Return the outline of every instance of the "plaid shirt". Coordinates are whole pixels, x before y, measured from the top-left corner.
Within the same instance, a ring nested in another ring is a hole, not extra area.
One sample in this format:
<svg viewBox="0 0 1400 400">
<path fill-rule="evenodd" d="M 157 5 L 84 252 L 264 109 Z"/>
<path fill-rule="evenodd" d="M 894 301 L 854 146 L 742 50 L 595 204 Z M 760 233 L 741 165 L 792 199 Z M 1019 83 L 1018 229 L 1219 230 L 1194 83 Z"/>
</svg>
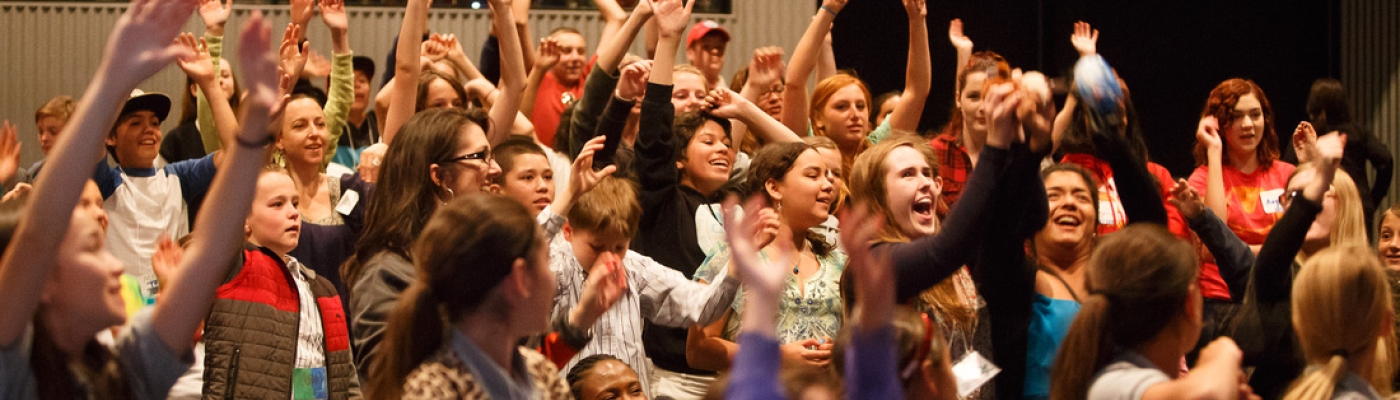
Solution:
<svg viewBox="0 0 1400 400">
<path fill-rule="evenodd" d="M 939 174 L 943 182 L 942 198 L 944 203 L 939 206 L 938 215 L 942 218 L 946 218 L 948 211 L 958 199 L 965 185 L 973 170 L 973 164 L 961 140 L 960 135 L 955 132 L 948 132 L 939 135 L 930 140 L 930 144 L 938 158 L 939 164 Z"/>
</svg>

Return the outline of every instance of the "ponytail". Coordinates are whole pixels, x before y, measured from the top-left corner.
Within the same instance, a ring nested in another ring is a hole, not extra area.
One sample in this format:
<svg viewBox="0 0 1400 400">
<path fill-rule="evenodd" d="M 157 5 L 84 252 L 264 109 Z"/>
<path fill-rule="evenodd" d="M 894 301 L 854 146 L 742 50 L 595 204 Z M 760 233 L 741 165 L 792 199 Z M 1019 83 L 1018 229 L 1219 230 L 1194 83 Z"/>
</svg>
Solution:
<svg viewBox="0 0 1400 400">
<path fill-rule="evenodd" d="M 426 283 L 420 280 L 413 283 L 401 296 L 396 308 L 389 316 L 383 349 L 371 363 L 370 373 L 366 385 L 366 397 L 370 399 L 397 399 L 403 397 L 403 383 L 409 373 L 443 344 L 446 333 L 440 303 L 435 299 Z"/>
<path fill-rule="evenodd" d="M 1052 369 L 1052 384 L 1050 394 L 1051 400 L 1066 400 L 1081 399 L 1085 397 L 1097 371 L 1110 360 L 1113 350 L 1105 338 L 1106 322 L 1110 306 L 1109 301 L 1103 294 L 1094 294 L 1087 297 L 1082 303 L 1079 311 L 1062 342 L 1059 352 Z"/>
<path fill-rule="evenodd" d="M 1064 339 L 1052 370 L 1051 400 L 1081 399 L 1086 397 L 1097 372 L 1114 359 L 1125 349 L 1132 349 L 1155 340 L 1174 323 L 1185 316 L 1185 306 L 1190 303 L 1197 277 L 1198 262 L 1195 251 L 1186 242 L 1178 240 L 1159 224 L 1131 224 L 1113 235 L 1106 236 L 1095 249 L 1086 268 L 1085 286 L 1089 293 Z"/>
<path fill-rule="evenodd" d="M 1331 399 L 1337 383 L 1348 373 L 1347 360 L 1344 352 L 1339 352 L 1329 358 L 1327 363 L 1323 366 L 1305 374 L 1285 395 L 1284 400 L 1324 400 Z"/>
</svg>

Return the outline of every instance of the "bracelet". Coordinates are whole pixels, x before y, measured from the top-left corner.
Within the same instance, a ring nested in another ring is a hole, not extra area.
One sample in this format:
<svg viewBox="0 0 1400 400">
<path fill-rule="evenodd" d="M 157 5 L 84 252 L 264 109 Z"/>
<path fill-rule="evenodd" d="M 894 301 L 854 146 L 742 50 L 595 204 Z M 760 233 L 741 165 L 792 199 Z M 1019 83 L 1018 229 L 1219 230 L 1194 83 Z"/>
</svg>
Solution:
<svg viewBox="0 0 1400 400">
<path fill-rule="evenodd" d="M 266 135 L 263 139 L 256 141 L 248 141 L 240 135 L 235 137 L 235 141 L 239 146 L 259 149 L 264 148 L 273 143 L 274 139 L 274 135 Z"/>
<path fill-rule="evenodd" d="M 821 5 L 820 8 L 832 14 L 834 18 L 836 15 L 837 17 L 837 12 L 831 9 L 825 5 Z"/>
</svg>

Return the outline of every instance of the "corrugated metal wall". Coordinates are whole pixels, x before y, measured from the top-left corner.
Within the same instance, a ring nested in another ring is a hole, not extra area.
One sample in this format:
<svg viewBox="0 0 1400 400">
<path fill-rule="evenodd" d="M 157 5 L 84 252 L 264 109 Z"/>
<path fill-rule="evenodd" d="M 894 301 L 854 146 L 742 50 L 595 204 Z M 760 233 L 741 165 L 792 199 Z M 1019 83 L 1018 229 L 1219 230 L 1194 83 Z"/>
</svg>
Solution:
<svg viewBox="0 0 1400 400">
<path fill-rule="evenodd" d="M 5 31 L 0 38 L 0 119 L 9 119 L 20 127 L 20 140 L 24 142 L 22 166 L 42 158 L 36 139 L 33 114 L 41 104 L 52 96 L 63 94 L 79 97 L 95 70 L 111 28 L 125 8 L 125 3 L 26 3 L 0 2 L 0 25 Z M 730 32 L 733 40 L 729 45 L 724 72 L 731 74 L 747 62 L 754 48 L 778 44 L 791 52 L 817 7 L 812 2 L 797 0 L 751 0 L 735 2 L 733 15 L 696 15 L 695 19 L 708 18 L 717 20 Z M 383 72 L 383 65 L 402 20 L 402 9 L 389 7 L 347 7 L 351 23 L 350 42 L 356 53 L 373 57 Z M 453 9 L 436 9 L 431 12 L 428 25 L 432 31 L 456 33 L 472 59 L 477 58 L 490 24 L 487 10 Z M 531 11 L 531 29 L 537 39 L 557 27 L 568 26 L 578 29 L 589 39 L 590 50 L 595 48 L 603 25 L 595 11 Z M 285 6 L 235 5 L 235 13 L 228 25 L 226 46 L 236 46 L 237 28 L 252 10 L 262 10 L 279 30 L 290 21 Z M 178 105 L 185 76 L 172 65 L 141 85 L 142 90 L 169 93 Z M 313 19 L 308 36 L 314 49 L 328 57 L 330 52 L 329 33 L 320 21 Z M 202 23 L 196 15 L 185 26 L 186 31 L 203 32 Z M 632 48 L 634 53 L 641 54 L 643 47 L 639 39 Z M 174 129 L 174 123 L 166 123 L 164 129 Z"/>
<path fill-rule="evenodd" d="M 1340 79 L 1349 92 L 1356 119 L 1360 121 L 1368 121 L 1372 131 L 1388 144 L 1393 155 L 1400 157 L 1400 2 L 1392 0 L 1341 0 L 1341 33 L 1340 37 L 1341 69 Z M 1385 202 L 1377 206 L 1381 210 L 1400 200 L 1400 180 L 1393 177 L 1391 188 Z"/>
</svg>

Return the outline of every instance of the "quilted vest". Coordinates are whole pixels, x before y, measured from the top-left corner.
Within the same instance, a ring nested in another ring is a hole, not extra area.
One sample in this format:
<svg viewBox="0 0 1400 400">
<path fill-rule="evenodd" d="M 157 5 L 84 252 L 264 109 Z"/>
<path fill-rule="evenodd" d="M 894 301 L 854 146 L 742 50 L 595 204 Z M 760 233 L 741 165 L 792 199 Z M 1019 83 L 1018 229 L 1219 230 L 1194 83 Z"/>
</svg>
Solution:
<svg viewBox="0 0 1400 400">
<path fill-rule="evenodd" d="M 242 254 L 241 268 L 217 290 L 216 299 L 205 322 L 203 339 L 205 346 L 204 399 L 254 398 L 259 399 L 288 398 L 291 393 L 298 338 L 299 308 L 300 304 L 296 286 L 283 260 L 268 249 L 246 247 Z M 345 314 L 334 286 L 324 278 L 313 276 L 310 286 L 320 312 L 324 334 L 327 389 L 331 399 L 360 398 L 358 379 L 353 365 Z"/>
</svg>

